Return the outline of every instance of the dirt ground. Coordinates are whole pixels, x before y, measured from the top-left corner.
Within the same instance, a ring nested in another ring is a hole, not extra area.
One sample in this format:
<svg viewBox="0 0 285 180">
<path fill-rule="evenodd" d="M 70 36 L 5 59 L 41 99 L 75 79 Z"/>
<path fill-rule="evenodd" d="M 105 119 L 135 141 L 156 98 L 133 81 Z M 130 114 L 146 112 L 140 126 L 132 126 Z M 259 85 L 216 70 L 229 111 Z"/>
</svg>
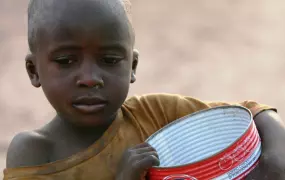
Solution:
<svg viewBox="0 0 285 180">
<path fill-rule="evenodd" d="M 154 92 L 180 93 L 196 97 L 205 100 L 214 100 L 237 101 L 251 99 L 277 107 L 282 116 L 285 111 L 285 82 L 283 83 L 285 60 L 285 1 L 279 0 L 133 0 L 134 25 L 137 37 L 136 46 L 141 52 L 138 74 L 138 80 L 131 88 L 130 95 Z M 5 155 L 8 143 L 17 132 L 28 130 L 41 126 L 52 117 L 54 113 L 40 89 L 33 88 L 30 84 L 24 68 L 24 56 L 28 52 L 26 36 L 26 9 L 28 0 L 0 0 L 0 7 L 0 119 L 0 169 L 5 168 Z"/>
</svg>

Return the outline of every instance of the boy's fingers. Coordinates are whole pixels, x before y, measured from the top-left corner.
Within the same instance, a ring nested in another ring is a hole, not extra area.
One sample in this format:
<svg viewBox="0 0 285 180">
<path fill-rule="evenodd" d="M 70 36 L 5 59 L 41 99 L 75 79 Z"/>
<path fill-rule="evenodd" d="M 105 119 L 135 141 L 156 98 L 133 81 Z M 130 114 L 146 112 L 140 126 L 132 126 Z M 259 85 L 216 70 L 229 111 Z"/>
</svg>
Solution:
<svg viewBox="0 0 285 180">
<path fill-rule="evenodd" d="M 153 147 L 149 146 L 151 147 L 145 147 L 137 149 L 136 148 L 136 153 L 139 154 L 145 153 L 148 152 L 154 152 L 152 151 L 156 152 L 156 151 Z"/>
<path fill-rule="evenodd" d="M 147 143 L 143 143 L 139 144 L 133 147 L 133 149 L 145 148 L 146 147 L 152 147 Z"/>
<path fill-rule="evenodd" d="M 159 157 L 156 151 L 150 151 L 152 152 L 148 152 L 142 153 L 137 155 L 137 157 L 140 157 L 137 159 L 143 159 L 148 157 L 149 156 L 155 156 L 158 160 L 159 158 Z"/>
<path fill-rule="evenodd" d="M 156 156 L 152 155 L 148 155 L 150 156 L 147 156 L 141 160 L 137 162 L 134 166 L 135 166 L 134 168 L 138 170 L 141 173 L 150 168 L 154 166 L 159 166 L 160 162 L 159 164 L 159 160 Z"/>
</svg>

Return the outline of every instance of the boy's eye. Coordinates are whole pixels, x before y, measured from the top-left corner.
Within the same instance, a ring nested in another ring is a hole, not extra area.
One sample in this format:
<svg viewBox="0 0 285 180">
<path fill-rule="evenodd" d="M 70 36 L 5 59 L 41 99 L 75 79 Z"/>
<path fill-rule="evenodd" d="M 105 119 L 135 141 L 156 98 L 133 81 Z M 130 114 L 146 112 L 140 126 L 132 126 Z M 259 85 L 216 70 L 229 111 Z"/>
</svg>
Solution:
<svg viewBox="0 0 285 180">
<path fill-rule="evenodd" d="M 61 65 L 69 65 L 75 62 L 76 62 L 76 57 L 74 56 L 58 56 L 60 57 L 56 57 L 54 60 L 55 62 Z"/>
<path fill-rule="evenodd" d="M 109 65 L 114 65 L 118 63 L 122 60 L 123 60 L 123 57 L 117 56 L 104 56 L 106 57 L 102 57 L 102 62 Z"/>
</svg>

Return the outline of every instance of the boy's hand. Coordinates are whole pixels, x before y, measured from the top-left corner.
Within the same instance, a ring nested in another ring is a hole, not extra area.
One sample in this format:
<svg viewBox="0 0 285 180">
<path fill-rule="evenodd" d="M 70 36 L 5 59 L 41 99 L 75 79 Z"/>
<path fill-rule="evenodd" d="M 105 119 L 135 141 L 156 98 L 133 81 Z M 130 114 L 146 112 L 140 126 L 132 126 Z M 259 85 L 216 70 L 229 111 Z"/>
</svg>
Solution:
<svg viewBox="0 0 285 180">
<path fill-rule="evenodd" d="M 255 121 L 258 130 L 261 137 L 262 143 L 262 154 L 260 162 L 258 166 L 249 175 L 246 179 L 249 180 L 285 180 L 285 122 L 281 120 L 280 116 L 276 112 L 272 111 L 265 111 L 256 116 Z"/>
<path fill-rule="evenodd" d="M 123 155 L 123 156 L 119 165 L 119 168 L 117 173 L 116 180 L 140 180 L 142 176 L 144 176 L 146 171 L 150 168 L 154 166 L 158 166 L 159 164 L 159 160 L 158 155 L 155 149 L 148 144 L 147 143 L 143 143 L 138 145 L 133 148 L 128 149 Z"/>
</svg>

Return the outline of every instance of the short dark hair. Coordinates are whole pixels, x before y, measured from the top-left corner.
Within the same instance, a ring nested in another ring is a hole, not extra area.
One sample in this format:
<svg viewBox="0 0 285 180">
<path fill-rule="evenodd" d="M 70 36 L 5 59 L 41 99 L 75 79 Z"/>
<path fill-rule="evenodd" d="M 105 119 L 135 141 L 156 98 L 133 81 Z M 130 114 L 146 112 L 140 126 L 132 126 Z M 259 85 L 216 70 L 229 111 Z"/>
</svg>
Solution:
<svg viewBox="0 0 285 180">
<path fill-rule="evenodd" d="M 45 16 L 47 13 L 50 13 L 48 9 L 48 7 L 52 5 L 53 3 L 53 1 L 49 0 L 30 0 L 28 8 L 28 43 L 30 51 L 33 52 L 35 51 L 36 45 L 37 36 L 39 28 L 45 25 L 46 21 Z M 128 17 L 129 22 L 131 23 L 132 14 L 131 13 L 131 4 L 130 0 L 118 0 L 121 1 L 123 5 L 125 10 Z"/>
</svg>

